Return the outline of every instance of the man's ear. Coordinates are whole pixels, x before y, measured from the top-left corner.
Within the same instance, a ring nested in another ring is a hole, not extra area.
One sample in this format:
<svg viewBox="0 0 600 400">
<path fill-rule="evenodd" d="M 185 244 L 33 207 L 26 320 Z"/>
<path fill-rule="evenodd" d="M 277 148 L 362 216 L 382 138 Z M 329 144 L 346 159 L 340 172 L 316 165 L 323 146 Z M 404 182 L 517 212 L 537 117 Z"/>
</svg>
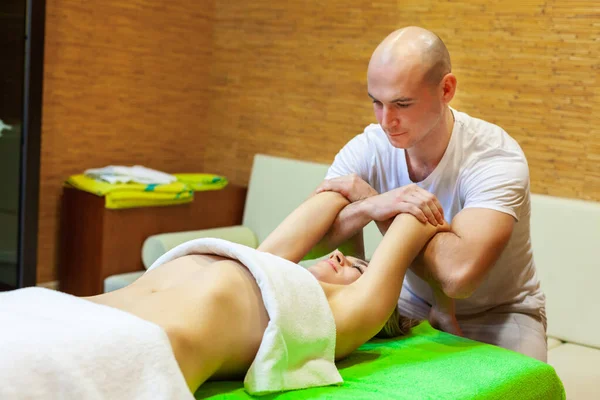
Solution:
<svg viewBox="0 0 600 400">
<path fill-rule="evenodd" d="M 450 103 L 454 96 L 456 92 L 457 84 L 457 80 L 454 74 L 448 72 L 443 78 L 441 82 L 442 98 L 445 103 Z"/>
</svg>

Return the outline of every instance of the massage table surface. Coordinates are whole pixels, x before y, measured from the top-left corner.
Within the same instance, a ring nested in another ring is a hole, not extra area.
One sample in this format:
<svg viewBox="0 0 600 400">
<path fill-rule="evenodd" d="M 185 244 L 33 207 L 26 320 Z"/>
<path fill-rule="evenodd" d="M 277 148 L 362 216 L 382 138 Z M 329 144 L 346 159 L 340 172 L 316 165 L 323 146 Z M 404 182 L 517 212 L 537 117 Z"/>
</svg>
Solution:
<svg viewBox="0 0 600 400">
<path fill-rule="evenodd" d="M 564 388 L 554 369 L 550 365 L 509 350 L 459 337 L 433 329 L 426 321 L 412 329 L 411 334 L 406 337 L 388 340 L 375 339 L 363 345 L 348 357 L 336 364 L 344 380 L 343 385 L 313 388 L 278 393 L 255 398 L 268 399 L 333 399 L 337 400 L 378 399 L 524 399 L 565 399 Z M 195 394 L 196 399 L 253 399 L 243 388 L 243 381 L 206 382 Z"/>
</svg>

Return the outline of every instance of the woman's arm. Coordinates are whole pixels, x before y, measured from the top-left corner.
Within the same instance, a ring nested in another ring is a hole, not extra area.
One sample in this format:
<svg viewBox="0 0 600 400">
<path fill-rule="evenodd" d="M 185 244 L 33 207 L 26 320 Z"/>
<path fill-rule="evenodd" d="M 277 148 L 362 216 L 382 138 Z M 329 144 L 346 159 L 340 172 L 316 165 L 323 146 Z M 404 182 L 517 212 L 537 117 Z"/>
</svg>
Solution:
<svg viewBox="0 0 600 400">
<path fill-rule="evenodd" d="M 320 241 L 330 228 L 337 215 L 350 202 L 337 192 L 323 192 L 310 197 L 289 215 L 259 246 L 258 250 L 271 253 L 293 262 L 298 262 Z"/>
<path fill-rule="evenodd" d="M 428 223 L 421 222 L 415 217 L 409 214 L 401 214 L 396 216 L 375 252 L 364 275 L 354 283 L 340 289 L 330 301 L 336 320 L 339 342 L 336 348 L 336 355 L 342 356 L 349 353 L 374 336 L 383 326 L 391 314 L 398 300 L 406 271 L 413 260 L 430 239 L 438 232 L 449 229 L 446 223 L 435 227 Z"/>
</svg>

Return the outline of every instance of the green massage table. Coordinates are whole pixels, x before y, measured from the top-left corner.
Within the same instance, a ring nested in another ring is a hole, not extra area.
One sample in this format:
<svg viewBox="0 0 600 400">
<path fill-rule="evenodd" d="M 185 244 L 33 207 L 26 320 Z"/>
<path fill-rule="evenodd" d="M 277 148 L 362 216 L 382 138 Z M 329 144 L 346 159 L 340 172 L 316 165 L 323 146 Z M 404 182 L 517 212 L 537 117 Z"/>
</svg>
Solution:
<svg viewBox="0 0 600 400">
<path fill-rule="evenodd" d="M 549 400 L 566 398 L 564 388 L 553 367 L 547 364 L 511 351 L 452 335 L 433 329 L 426 321 L 414 328 L 412 333 L 406 337 L 390 340 L 373 340 L 363 345 L 350 356 L 336 364 L 345 382 L 340 386 L 331 386 L 284 392 L 258 397 L 251 396 L 244 390 L 242 381 L 209 382 L 201 386 L 195 394 L 196 399 L 278 399 L 333 399 L 337 400 L 384 399 L 470 399 L 514 399 L 523 400 L 532 399 Z"/>
</svg>

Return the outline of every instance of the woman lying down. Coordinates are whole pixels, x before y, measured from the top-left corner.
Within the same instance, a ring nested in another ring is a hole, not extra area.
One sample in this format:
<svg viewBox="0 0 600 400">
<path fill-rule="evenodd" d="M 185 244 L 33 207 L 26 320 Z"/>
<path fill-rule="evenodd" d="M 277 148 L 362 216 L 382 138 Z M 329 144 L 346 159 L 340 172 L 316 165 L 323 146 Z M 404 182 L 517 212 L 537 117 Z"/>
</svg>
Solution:
<svg viewBox="0 0 600 400">
<path fill-rule="evenodd" d="M 398 324 L 398 315 L 394 313 L 407 267 L 434 233 L 449 229 L 447 224 L 437 227 L 422 223 L 408 213 L 398 215 L 378 246 L 369 264 L 337 252 L 307 270 L 297 264 L 326 233 L 347 200 L 336 192 L 324 192 L 311 197 L 285 219 L 257 250 L 216 239 L 200 239 L 185 243 L 164 255 L 141 277 L 128 287 L 94 297 L 80 298 L 40 288 L 22 289 L 0 295 L 0 321 L 4 320 L 0 333 L 0 398 L 47 398 L 80 399 L 189 398 L 206 380 L 245 379 L 246 390 L 257 394 L 314 386 L 342 383 L 334 362 L 345 357 L 380 332 Z"/>
</svg>

